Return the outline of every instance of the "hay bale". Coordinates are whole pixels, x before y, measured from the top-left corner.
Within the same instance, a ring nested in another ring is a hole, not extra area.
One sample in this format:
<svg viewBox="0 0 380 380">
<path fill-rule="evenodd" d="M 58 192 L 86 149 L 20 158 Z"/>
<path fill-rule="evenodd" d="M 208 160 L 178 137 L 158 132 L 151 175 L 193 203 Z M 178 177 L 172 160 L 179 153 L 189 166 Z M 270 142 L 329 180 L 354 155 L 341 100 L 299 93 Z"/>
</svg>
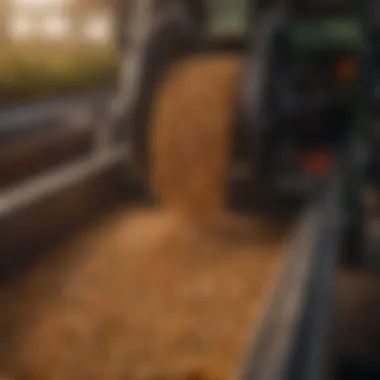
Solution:
<svg viewBox="0 0 380 380">
<path fill-rule="evenodd" d="M 243 60 L 240 56 L 228 55 L 213 55 L 187 59 L 177 64 L 169 73 L 158 94 L 151 127 L 150 145 L 151 157 L 151 184 L 157 198 L 167 207 L 192 216 L 202 217 L 218 213 L 223 209 L 226 195 L 227 176 L 231 153 L 231 135 L 234 122 L 238 78 Z"/>
</svg>

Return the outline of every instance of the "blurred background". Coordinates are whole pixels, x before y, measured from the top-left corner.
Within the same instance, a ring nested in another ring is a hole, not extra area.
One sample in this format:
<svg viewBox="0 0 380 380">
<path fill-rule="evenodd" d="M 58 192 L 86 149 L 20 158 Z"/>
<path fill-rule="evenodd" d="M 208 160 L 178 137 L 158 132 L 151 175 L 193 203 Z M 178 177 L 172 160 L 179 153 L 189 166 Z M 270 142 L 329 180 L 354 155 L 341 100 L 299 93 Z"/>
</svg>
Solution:
<svg viewBox="0 0 380 380">
<path fill-rule="evenodd" d="M 81 93 L 89 91 L 102 91 L 112 85 L 115 75 L 116 60 L 113 42 L 112 23 L 113 19 L 112 2 L 105 0 L 3 0 L 0 5 L 0 39 L 1 43 L 0 54 L 0 106 L 3 107 L 66 95 Z"/>
<path fill-rule="evenodd" d="M 101 132 L 99 115 L 104 116 L 117 84 L 118 59 L 115 47 L 115 10 L 116 0 L 5 0 L 0 3 L 0 191 L 10 190 L 19 185 L 63 164 L 69 163 L 92 152 Z"/>
</svg>

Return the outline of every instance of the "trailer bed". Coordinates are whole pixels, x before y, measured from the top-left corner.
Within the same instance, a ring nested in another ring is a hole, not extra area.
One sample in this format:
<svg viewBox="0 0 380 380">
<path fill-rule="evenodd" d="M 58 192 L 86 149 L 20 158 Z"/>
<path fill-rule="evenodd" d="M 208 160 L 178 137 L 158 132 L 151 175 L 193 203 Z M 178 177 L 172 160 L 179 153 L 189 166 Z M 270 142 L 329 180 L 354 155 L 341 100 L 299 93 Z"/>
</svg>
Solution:
<svg viewBox="0 0 380 380">
<path fill-rule="evenodd" d="M 228 379 L 237 377 L 242 366 L 246 349 L 251 343 L 253 333 L 273 292 L 284 259 L 283 248 L 284 227 L 260 218 L 226 215 L 200 228 L 192 226 L 178 216 L 160 211 L 134 210 L 127 209 L 118 211 L 98 226 L 80 234 L 51 255 L 51 259 L 37 267 L 1 294 L 1 324 L 6 335 L 2 340 L 4 353 L 0 373 L 11 378 L 50 379 L 180 379 Z"/>
</svg>

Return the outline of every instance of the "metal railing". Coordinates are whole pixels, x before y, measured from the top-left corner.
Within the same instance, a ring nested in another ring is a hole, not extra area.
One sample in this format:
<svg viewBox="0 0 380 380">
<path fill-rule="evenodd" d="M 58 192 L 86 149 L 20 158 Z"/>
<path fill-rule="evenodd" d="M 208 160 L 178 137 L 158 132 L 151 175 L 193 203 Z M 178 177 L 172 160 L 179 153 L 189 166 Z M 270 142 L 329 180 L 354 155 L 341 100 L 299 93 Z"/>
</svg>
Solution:
<svg viewBox="0 0 380 380">
<path fill-rule="evenodd" d="M 324 378 L 326 367 L 329 343 L 329 324 L 332 307 L 332 282 L 340 251 L 340 246 L 345 224 L 344 215 L 344 193 L 345 173 L 339 165 L 324 193 L 308 207 L 304 211 L 293 229 L 293 233 L 288 245 L 286 262 L 270 303 L 264 315 L 259 330 L 255 332 L 254 341 L 246 361 L 242 376 L 243 380 L 311 380 Z"/>
</svg>

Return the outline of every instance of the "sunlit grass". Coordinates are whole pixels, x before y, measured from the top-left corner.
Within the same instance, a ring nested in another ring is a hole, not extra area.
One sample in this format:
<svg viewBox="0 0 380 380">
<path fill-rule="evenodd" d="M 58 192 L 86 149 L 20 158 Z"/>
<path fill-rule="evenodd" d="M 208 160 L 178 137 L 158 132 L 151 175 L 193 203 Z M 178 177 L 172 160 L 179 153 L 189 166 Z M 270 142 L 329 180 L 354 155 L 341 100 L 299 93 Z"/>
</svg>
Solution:
<svg viewBox="0 0 380 380">
<path fill-rule="evenodd" d="M 9 50 L 0 54 L 0 105 L 6 105 L 19 102 L 27 102 L 74 93 L 90 91 L 107 87 L 114 82 L 117 69 L 116 53 L 110 49 L 84 49 L 75 51 L 67 49 L 52 51 L 23 50 Z"/>
</svg>

